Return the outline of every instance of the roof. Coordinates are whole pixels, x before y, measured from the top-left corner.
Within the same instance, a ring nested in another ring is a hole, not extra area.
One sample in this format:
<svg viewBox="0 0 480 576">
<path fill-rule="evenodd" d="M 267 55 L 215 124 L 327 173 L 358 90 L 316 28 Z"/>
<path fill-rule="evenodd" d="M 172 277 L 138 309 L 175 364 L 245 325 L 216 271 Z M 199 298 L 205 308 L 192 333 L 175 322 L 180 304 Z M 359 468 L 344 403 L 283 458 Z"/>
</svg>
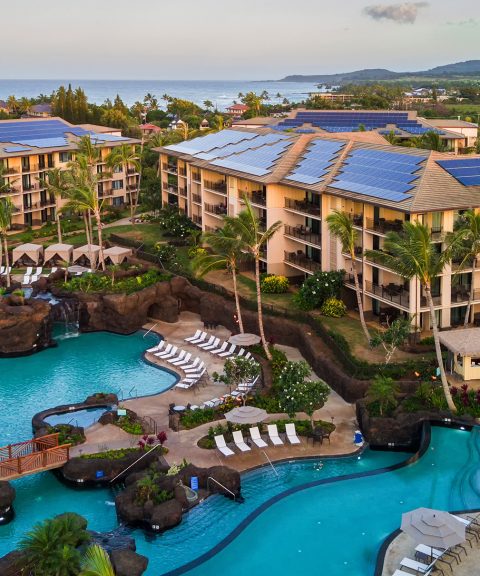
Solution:
<svg viewBox="0 0 480 576">
<path fill-rule="evenodd" d="M 476 129 L 479 127 L 475 123 L 462 120 L 454 119 L 426 119 L 426 122 L 431 125 L 439 127 L 452 128 L 472 128 Z"/>
<path fill-rule="evenodd" d="M 450 350 L 456 354 L 469 357 L 476 356 L 480 356 L 480 328 L 465 328 L 463 329 L 450 330 L 439 332 L 439 338 L 441 343 Z"/>
<path fill-rule="evenodd" d="M 237 104 L 232 104 L 232 105 L 227 107 L 227 110 L 235 110 L 242 111 L 246 111 L 250 108 L 247 105 L 239 103 L 235 103 Z"/>
<path fill-rule="evenodd" d="M 155 148 L 160 152 L 179 157 L 198 167 L 266 184 L 277 183 L 350 199 L 361 202 L 383 206 L 406 212 L 420 213 L 436 210 L 464 209 L 480 205 L 480 185 L 465 185 L 441 165 L 441 161 L 455 158 L 450 154 L 440 153 L 422 149 L 390 145 L 381 135 L 375 132 L 336 133 L 328 134 L 315 132 L 311 133 L 284 132 L 265 128 L 234 128 L 192 139 L 173 145 Z M 473 161 L 480 160 L 480 155 L 468 155 Z"/>
<path fill-rule="evenodd" d="M 107 126 L 100 125 L 94 124 L 86 123 L 84 124 L 79 124 L 78 126 L 85 129 L 86 130 L 98 133 L 102 133 L 121 132 L 120 128 L 107 127 Z"/>
<path fill-rule="evenodd" d="M 7 103 L 5 101 L 1 100 L 0 101 L 0 108 L 8 109 L 7 108 Z"/>
<path fill-rule="evenodd" d="M 30 107 L 30 111 L 41 113 L 50 113 L 52 112 L 52 108 L 51 104 L 45 103 L 47 104 L 37 104 Z"/>
<path fill-rule="evenodd" d="M 247 119 L 235 120 L 232 125 L 247 125 L 262 126 L 267 125 L 274 124 L 278 123 L 279 119 L 270 117 L 257 117 L 259 116 Z"/>
<path fill-rule="evenodd" d="M 159 131 L 162 129 L 158 126 L 150 123 L 147 123 L 145 124 L 138 125 L 141 130 L 150 130 Z"/>
</svg>

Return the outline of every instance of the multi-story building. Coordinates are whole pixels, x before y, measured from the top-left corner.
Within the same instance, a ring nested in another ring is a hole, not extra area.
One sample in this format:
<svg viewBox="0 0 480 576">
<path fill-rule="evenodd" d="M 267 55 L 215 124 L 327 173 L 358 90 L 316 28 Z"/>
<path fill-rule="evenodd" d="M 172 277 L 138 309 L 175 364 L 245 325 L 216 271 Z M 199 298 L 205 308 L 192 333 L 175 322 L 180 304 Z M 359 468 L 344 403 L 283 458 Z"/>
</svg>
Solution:
<svg viewBox="0 0 480 576">
<path fill-rule="evenodd" d="M 261 220 L 267 227 L 280 219 L 284 228 L 270 241 L 262 259 L 264 270 L 292 277 L 311 274 L 318 270 L 346 270 L 345 285 L 353 290 L 352 261 L 329 231 L 325 217 L 335 209 L 343 211 L 351 217 L 359 234 L 355 266 L 360 277 L 365 309 L 373 316 L 408 314 L 418 327 L 428 329 L 430 323 L 426 299 L 417 280 L 405 281 L 391 270 L 364 256 L 365 249 L 382 249 L 388 230 L 401 230 L 403 221 L 420 221 L 429 227 L 432 241 L 440 252 L 447 232 L 451 231 L 464 209 L 480 206 L 480 156 L 461 156 L 390 145 L 375 132 L 356 132 L 348 135 L 274 131 L 267 129 L 223 130 L 225 131 L 158 149 L 160 156 L 159 166 L 164 203 L 176 205 L 204 230 L 214 230 L 222 225 L 222 215 L 237 215 L 244 206 L 243 197 L 247 195 Z M 462 322 L 471 283 L 476 287 L 473 314 L 480 314 L 480 270 L 472 276 L 472 268 L 463 269 L 458 275 L 458 263 L 452 263 L 432 287 L 438 322 L 442 328 Z"/>
<path fill-rule="evenodd" d="M 78 142 L 82 136 L 89 135 L 94 143 L 101 149 L 101 160 L 96 167 L 97 173 L 105 173 L 105 178 L 98 183 L 98 195 L 108 204 L 120 206 L 131 201 L 137 192 L 139 175 L 134 167 L 129 167 L 125 175 L 121 166 L 109 174 L 106 167 L 106 157 L 115 146 L 130 144 L 134 146 L 139 141 L 101 130 L 97 130 L 91 125 L 73 125 L 59 118 L 48 119 L 29 119 L 0 121 L 0 164 L 2 164 L 9 187 L 3 194 L 11 197 L 15 207 L 12 224 L 12 229 L 20 229 L 30 226 L 39 226 L 55 218 L 56 207 L 63 201 L 50 196 L 42 183 L 48 170 L 54 168 L 67 168 L 68 162 L 74 157 Z"/>
</svg>

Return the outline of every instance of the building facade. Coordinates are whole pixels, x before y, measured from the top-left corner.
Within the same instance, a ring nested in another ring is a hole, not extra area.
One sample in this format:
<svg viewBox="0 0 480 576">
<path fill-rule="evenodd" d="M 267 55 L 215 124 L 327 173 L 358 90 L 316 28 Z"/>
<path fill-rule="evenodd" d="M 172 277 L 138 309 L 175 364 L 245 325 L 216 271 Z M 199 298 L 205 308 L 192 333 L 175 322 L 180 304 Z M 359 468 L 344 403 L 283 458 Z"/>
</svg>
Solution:
<svg viewBox="0 0 480 576">
<path fill-rule="evenodd" d="M 362 132 L 351 134 L 349 140 L 342 134 L 325 136 L 317 134 L 292 133 L 284 134 L 265 129 L 255 130 L 224 130 L 223 132 L 157 149 L 160 155 L 159 172 L 161 179 L 164 204 L 176 205 L 203 230 L 212 231 L 222 226 L 222 216 L 238 214 L 244 207 L 243 198 L 247 195 L 263 225 L 267 227 L 280 220 L 284 227 L 269 243 L 262 259 L 264 271 L 293 277 L 305 276 L 321 270 L 345 270 L 345 286 L 353 290 L 352 265 L 356 267 L 362 287 L 365 310 L 373 317 L 408 315 L 419 329 L 430 329 L 430 320 L 425 296 L 417 280 L 405 281 L 391 270 L 363 256 L 366 249 L 382 249 L 388 230 L 401 230 L 403 221 L 420 221 L 429 228 L 432 241 L 440 252 L 445 237 L 465 209 L 480 206 L 480 176 L 458 180 L 449 164 L 456 156 L 423 150 L 392 146 L 378 138 L 377 134 Z M 472 315 L 480 314 L 480 271 L 472 278 L 471 267 L 458 271 L 459 263 L 452 263 L 432 288 L 437 318 L 442 328 L 462 323 L 471 283 L 475 286 L 475 300 Z M 334 210 L 341 210 L 350 216 L 358 232 L 355 264 L 329 232 L 325 217 Z M 467 169 L 480 172 L 480 156 L 464 156 Z"/>
<path fill-rule="evenodd" d="M 105 178 L 98 182 L 98 194 L 106 205 L 121 206 L 130 202 L 137 195 L 139 174 L 134 167 L 128 167 L 126 175 L 120 167 L 111 172 L 106 168 L 106 159 L 113 147 L 128 143 L 135 147 L 136 140 L 100 131 L 94 132 L 92 125 L 74 126 L 59 118 L 45 119 L 29 119 L 9 121 L 0 121 L 0 163 L 4 169 L 4 177 L 10 187 L 2 194 L 11 198 L 15 208 L 12 223 L 13 230 L 39 226 L 56 219 L 56 210 L 65 202 L 50 195 L 43 185 L 48 170 L 55 168 L 66 169 L 68 164 L 74 157 L 80 137 L 89 135 L 94 143 L 101 149 L 101 160 L 96 167 L 97 174 L 105 173 Z"/>
</svg>

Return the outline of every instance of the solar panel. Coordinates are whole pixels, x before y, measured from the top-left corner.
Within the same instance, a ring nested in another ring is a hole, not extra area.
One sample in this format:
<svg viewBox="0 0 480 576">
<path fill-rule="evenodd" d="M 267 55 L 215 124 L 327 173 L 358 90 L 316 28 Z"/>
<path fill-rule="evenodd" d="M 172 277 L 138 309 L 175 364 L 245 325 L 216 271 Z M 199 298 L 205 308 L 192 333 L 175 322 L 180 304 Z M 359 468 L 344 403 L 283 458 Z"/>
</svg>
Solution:
<svg viewBox="0 0 480 576">
<path fill-rule="evenodd" d="M 207 160 L 211 160 L 219 158 L 224 158 L 237 153 L 262 146 L 266 144 L 272 144 L 288 137 L 282 134 L 266 134 L 268 135 L 258 136 L 252 139 L 245 140 L 235 144 L 230 144 L 220 148 L 215 148 L 209 152 L 205 152 L 194 154 L 196 158 Z"/>
<path fill-rule="evenodd" d="M 219 148 L 231 144 L 237 143 L 243 140 L 253 139 L 259 135 L 254 132 L 250 133 L 246 132 L 230 130 L 223 130 L 216 133 L 186 141 L 178 144 L 167 146 L 166 149 L 192 155 L 202 152 L 208 152 L 216 148 Z"/>
<path fill-rule="evenodd" d="M 459 177 L 458 179 L 463 185 L 468 186 L 480 186 L 480 174 L 475 175 L 467 177 Z"/>
<path fill-rule="evenodd" d="M 308 184 L 314 184 L 320 182 L 326 172 L 326 168 L 332 163 L 338 153 L 344 145 L 343 142 L 330 141 L 318 139 L 312 142 L 307 149 L 301 161 L 296 166 L 292 172 L 285 179 Z"/>
<path fill-rule="evenodd" d="M 22 146 L 15 146 L 13 147 L 7 147 L 3 150 L 8 153 L 19 152 L 27 151 L 31 150 L 31 148 Z"/>
<path fill-rule="evenodd" d="M 480 158 L 465 158 L 463 159 L 437 161 L 438 166 L 439 165 L 452 176 L 458 180 L 464 186 L 480 186 Z"/>
<path fill-rule="evenodd" d="M 411 195 L 383 189 L 348 181 L 339 180 L 329 185 L 332 187 L 365 195 L 395 202 L 399 202 L 407 199 L 411 197 Z"/>
<path fill-rule="evenodd" d="M 273 166 L 282 152 L 288 147 L 294 143 L 290 140 L 285 140 L 272 144 L 268 144 L 254 150 L 250 150 L 232 155 L 225 159 L 219 159 L 212 162 L 213 165 L 229 168 L 236 171 L 243 172 L 259 176 L 263 176 L 271 172 Z"/>
</svg>

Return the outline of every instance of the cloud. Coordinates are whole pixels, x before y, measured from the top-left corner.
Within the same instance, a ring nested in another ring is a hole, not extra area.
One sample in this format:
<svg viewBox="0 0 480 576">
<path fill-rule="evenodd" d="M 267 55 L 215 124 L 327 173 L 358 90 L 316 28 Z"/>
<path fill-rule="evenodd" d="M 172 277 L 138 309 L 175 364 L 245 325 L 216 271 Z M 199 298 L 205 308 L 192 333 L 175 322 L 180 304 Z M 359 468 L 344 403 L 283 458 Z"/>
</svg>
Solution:
<svg viewBox="0 0 480 576">
<path fill-rule="evenodd" d="M 382 4 L 370 5 L 364 8 L 364 13 L 377 21 L 384 20 L 389 20 L 401 24 L 413 24 L 418 16 L 419 9 L 429 6 L 429 3 L 424 1 L 420 1 L 418 2 L 406 2 L 398 4 L 389 4 L 391 5 Z"/>
<path fill-rule="evenodd" d="M 469 19 L 454 21 L 448 21 L 446 24 L 449 26 L 462 26 L 460 27 L 467 26 L 478 26 L 480 23 L 479 21 L 473 18 L 469 18 Z"/>
</svg>

